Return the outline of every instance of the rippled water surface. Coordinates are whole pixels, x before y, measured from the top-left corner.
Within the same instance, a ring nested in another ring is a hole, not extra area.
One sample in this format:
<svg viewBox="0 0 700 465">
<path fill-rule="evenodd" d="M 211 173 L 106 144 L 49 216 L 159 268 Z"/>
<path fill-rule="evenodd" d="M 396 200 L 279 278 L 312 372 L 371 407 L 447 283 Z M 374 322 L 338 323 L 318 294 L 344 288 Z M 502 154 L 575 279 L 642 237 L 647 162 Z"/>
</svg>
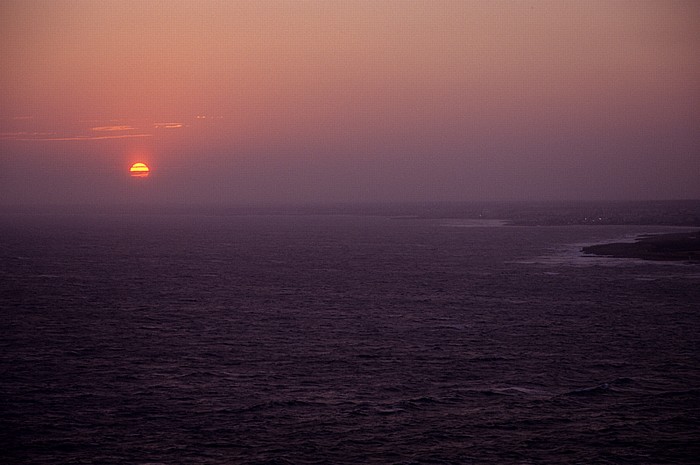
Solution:
<svg viewBox="0 0 700 465">
<path fill-rule="evenodd" d="M 580 245 L 669 230 L 661 227 L 515 227 L 492 223 L 343 216 L 122 216 L 10 215 L 0 221 L 0 305 L 2 320 L 0 363 L 0 458 L 3 463 L 82 464 L 427 463 L 696 463 L 700 453 L 700 315 L 700 266 L 656 263 L 580 256 Z"/>
</svg>

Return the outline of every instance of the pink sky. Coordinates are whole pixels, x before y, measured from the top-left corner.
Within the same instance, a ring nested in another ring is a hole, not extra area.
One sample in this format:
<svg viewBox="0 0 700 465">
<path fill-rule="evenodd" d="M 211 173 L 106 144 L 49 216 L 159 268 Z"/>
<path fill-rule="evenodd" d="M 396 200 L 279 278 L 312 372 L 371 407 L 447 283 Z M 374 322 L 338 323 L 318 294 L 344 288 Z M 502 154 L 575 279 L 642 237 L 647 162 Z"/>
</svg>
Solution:
<svg viewBox="0 0 700 465">
<path fill-rule="evenodd" d="M 161 202 L 204 203 L 546 199 L 645 199 L 700 198 L 700 7 L 697 2 L 651 1 L 265 1 L 21 1 L 0 3 L 0 202 L 4 204 Z M 145 182 L 128 178 L 128 166 L 135 161 L 147 161 L 153 173 Z"/>
</svg>

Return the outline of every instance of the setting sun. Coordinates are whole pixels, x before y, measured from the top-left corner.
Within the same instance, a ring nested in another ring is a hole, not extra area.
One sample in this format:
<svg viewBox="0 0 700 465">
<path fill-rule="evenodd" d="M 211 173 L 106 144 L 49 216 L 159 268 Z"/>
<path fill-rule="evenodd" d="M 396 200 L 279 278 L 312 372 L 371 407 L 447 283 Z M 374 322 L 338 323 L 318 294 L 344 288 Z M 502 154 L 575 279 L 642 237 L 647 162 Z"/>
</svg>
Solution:
<svg viewBox="0 0 700 465">
<path fill-rule="evenodd" d="M 150 171 L 149 167 L 145 164 L 140 162 L 137 162 L 132 165 L 129 170 L 132 177 L 148 177 Z"/>
</svg>

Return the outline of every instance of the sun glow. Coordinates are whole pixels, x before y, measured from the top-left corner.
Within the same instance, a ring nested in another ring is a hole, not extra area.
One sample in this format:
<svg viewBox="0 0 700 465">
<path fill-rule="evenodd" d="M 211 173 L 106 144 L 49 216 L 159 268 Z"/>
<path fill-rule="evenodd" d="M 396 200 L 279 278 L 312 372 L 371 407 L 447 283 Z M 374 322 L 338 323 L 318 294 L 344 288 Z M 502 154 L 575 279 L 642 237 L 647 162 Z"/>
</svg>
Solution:
<svg viewBox="0 0 700 465">
<path fill-rule="evenodd" d="M 141 162 L 138 162 L 133 164 L 130 168 L 130 173 L 131 177 L 148 177 L 150 171 L 149 167 L 145 164 Z"/>
</svg>

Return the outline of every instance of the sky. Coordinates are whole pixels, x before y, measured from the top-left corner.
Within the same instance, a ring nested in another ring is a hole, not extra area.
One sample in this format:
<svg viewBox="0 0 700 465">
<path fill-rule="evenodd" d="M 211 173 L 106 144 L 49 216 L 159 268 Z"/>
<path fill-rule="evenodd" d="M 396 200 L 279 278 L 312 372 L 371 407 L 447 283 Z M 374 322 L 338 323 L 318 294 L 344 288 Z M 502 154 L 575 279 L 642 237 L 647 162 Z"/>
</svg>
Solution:
<svg viewBox="0 0 700 465">
<path fill-rule="evenodd" d="M 467 1 L 373 1 L 53 0 L 0 1 L 0 204 L 216 204 L 526 200 L 622 200 L 700 198 L 700 3 L 693 1 Z M 152 169 L 148 178 L 130 178 L 129 165 L 144 161 Z"/>
</svg>

